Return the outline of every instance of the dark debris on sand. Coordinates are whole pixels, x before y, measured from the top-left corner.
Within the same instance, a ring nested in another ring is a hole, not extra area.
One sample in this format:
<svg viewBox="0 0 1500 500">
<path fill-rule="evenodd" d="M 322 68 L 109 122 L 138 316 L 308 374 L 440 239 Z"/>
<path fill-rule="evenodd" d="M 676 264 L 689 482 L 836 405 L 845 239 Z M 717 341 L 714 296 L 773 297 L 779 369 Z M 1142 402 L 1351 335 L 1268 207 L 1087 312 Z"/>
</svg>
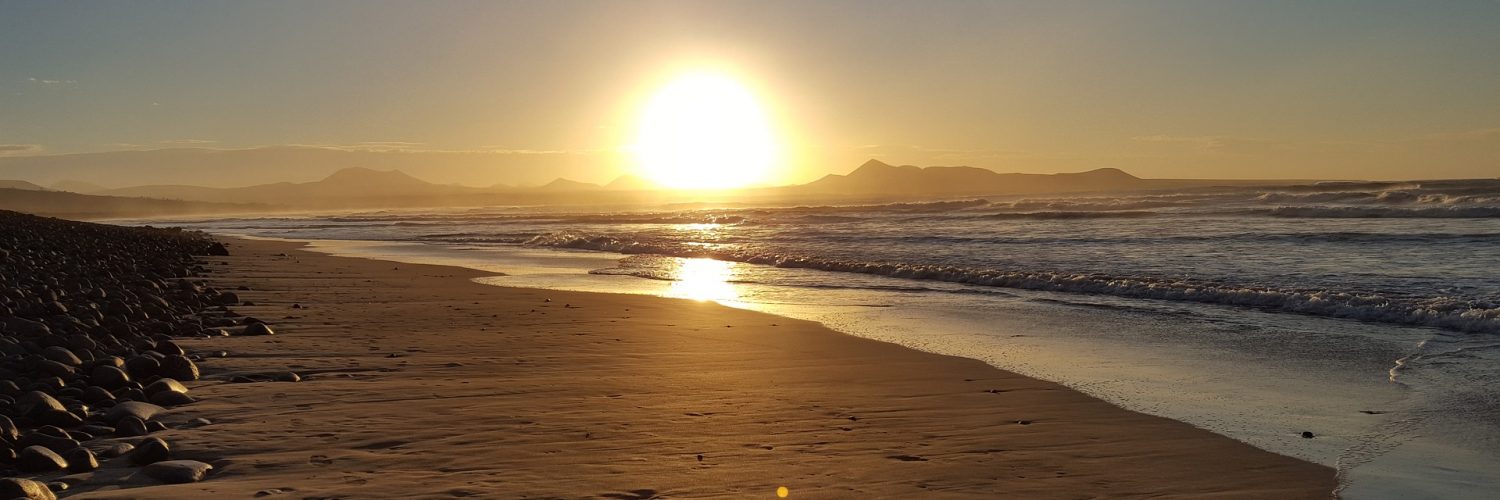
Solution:
<svg viewBox="0 0 1500 500">
<path fill-rule="evenodd" d="M 53 491 L 76 485 L 82 473 L 120 459 L 140 467 L 167 461 L 171 453 L 166 442 L 146 435 L 167 428 L 153 418 L 167 406 L 192 403 L 182 382 L 198 379 L 197 356 L 188 355 L 171 339 L 216 334 L 219 328 L 242 324 L 222 306 L 236 302 L 233 292 L 222 292 L 206 286 L 197 277 L 206 272 L 193 256 L 228 255 L 227 248 L 201 233 L 173 229 L 133 228 L 59 220 L 0 210 L 0 368 L 0 478 L 0 498 L 53 498 Z M 207 468 L 179 461 L 154 467 L 148 476 L 171 482 L 200 479 Z"/>
</svg>

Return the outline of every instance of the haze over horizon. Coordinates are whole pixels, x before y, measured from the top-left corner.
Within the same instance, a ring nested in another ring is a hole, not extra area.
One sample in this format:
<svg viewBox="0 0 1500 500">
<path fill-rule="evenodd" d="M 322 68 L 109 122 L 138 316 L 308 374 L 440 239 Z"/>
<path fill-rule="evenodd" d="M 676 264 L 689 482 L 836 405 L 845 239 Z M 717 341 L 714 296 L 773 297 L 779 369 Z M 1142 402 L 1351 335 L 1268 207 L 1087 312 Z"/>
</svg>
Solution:
<svg viewBox="0 0 1500 500">
<path fill-rule="evenodd" d="M 1114 167 L 1148 178 L 1300 178 L 1383 179 L 1495 177 L 1500 170 L 1500 64 L 1500 33 L 1492 29 L 1500 4 L 1475 1 L 1431 5 L 1405 2 L 1237 3 L 954 2 L 932 5 L 874 2 L 544 2 L 322 2 L 173 2 L 86 4 L 4 1 L 0 11 L 0 102 L 0 178 L 27 178 L 11 166 L 18 158 L 172 148 L 231 150 L 298 145 L 357 153 L 359 162 L 289 161 L 225 176 L 218 186 L 315 180 L 343 167 L 398 168 L 430 182 L 473 185 L 540 184 L 559 177 L 600 184 L 637 169 L 629 150 L 648 99 L 678 73 L 708 68 L 735 77 L 762 106 L 781 150 L 763 184 L 799 183 L 850 170 L 871 157 L 896 165 L 966 165 L 1006 172 L 1055 173 Z M 113 187 L 166 182 L 171 171 L 94 165 L 89 176 L 26 180 L 80 180 Z"/>
</svg>

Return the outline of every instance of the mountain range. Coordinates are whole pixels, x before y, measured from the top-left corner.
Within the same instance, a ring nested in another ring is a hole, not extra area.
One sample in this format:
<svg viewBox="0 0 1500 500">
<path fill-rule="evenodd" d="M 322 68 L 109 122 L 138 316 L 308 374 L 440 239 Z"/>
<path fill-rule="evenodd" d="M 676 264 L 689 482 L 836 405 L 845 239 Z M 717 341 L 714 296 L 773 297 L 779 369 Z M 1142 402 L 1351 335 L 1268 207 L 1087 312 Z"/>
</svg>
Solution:
<svg viewBox="0 0 1500 500">
<path fill-rule="evenodd" d="M 895 166 L 872 159 L 846 175 L 828 175 L 808 184 L 719 192 L 661 191 L 643 179 L 625 175 L 604 186 L 559 178 L 541 186 L 521 188 L 501 185 L 485 188 L 438 184 L 419 179 L 396 169 L 383 171 L 360 167 L 345 168 L 315 182 L 285 182 L 228 188 L 185 185 L 150 185 L 103 190 L 84 182 L 58 182 L 53 188 L 91 189 L 88 195 L 50 190 L 26 181 L 0 181 L 0 208 L 51 214 L 106 213 L 128 209 L 132 216 L 144 210 L 155 213 L 182 210 L 217 212 L 263 210 L 347 209 L 545 204 L 603 206 L 702 201 L 780 203 L 798 203 L 807 201 L 908 200 L 950 197 L 1141 190 L 1252 183 L 1267 184 L 1286 181 L 1242 181 L 1142 179 L 1110 167 L 1075 173 L 1045 174 L 998 173 L 984 168 Z"/>
</svg>

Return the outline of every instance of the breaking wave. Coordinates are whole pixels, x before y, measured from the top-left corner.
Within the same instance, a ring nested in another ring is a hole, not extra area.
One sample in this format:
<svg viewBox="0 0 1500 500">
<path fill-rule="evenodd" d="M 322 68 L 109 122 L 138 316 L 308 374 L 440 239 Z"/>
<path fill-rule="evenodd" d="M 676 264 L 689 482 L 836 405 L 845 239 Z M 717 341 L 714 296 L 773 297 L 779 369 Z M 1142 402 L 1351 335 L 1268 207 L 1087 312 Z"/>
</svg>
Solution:
<svg viewBox="0 0 1500 500">
<path fill-rule="evenodd" d="M 1246 286 L 1181 279 L 1042 271 L 1022 271 L 925 264 L 840 260 L 803 255 L 752 252 L 663 242 L 650 242 L 612 236 L 566 231 L 537 235 L 524 243 L 537 246 L 604 251 L 627 254 L 652 254 L 677 257 L 706 258 L 785 268 L 798 268 L 1041 291 L 1106 295 L 1131 298 L 1191 302 L 1256 308 L 1274 311 L 1405 325 L 1434 327 L 1465 332 L 1500 333 L 1500 304 L 1444 297 L 1428 298 L 1408 298 L 1333 290 L 1296 290 Z"/>
<path fill-rule="evenodd" d="M 1500 207 L 1438 207 L 1404 208 L 1360 206 L 1283 206 L 1269 209 L 1263 213 L 1276 217 L 1299 218 L 1495 218 L 1500 217 Z"/>
</svg>

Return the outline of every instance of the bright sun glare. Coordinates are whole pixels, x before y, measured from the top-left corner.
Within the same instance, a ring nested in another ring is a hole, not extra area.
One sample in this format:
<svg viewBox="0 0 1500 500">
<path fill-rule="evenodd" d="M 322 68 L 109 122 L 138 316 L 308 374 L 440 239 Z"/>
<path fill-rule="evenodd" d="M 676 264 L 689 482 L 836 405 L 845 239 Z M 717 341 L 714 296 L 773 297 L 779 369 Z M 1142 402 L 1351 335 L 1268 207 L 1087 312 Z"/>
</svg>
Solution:
<svg viewBox="0 0 1500 500">
<path fill-rule="evenodd" d="M 777 149 L 769 121 L 755 97 L 745 86 L 724 74 L 702 72 L 680 76 L 654 94 L 645 107 L 634 148 L 643 175 L 661 186 L 682 189 L 722 189 L 743 187 L 766 180 L 775 159 Z"/>
</svg>

